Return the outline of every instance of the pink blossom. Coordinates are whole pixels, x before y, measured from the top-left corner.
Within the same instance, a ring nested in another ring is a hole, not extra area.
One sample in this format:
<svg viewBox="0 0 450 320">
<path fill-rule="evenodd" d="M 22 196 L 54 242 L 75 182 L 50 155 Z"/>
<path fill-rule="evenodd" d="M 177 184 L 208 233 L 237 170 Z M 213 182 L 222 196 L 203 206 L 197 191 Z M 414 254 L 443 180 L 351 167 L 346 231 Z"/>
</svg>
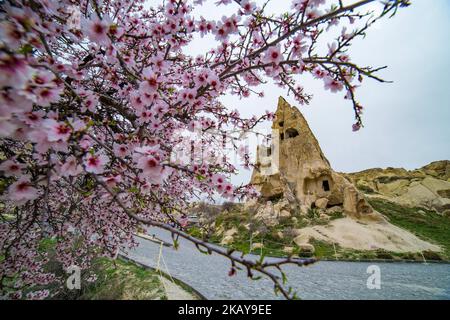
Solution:
<svg viewBox="0 0 450 320">
<path fill-rule="evenodd" d="M 95 42 L 102 45 L 107 45 L 111 42 L 108 36 L 108 33 L 110 25 L 107 21 L 103 20 L 100 20 L 95 14 L 92 19 L 88 20 L 85 26 L 85 30 L 87 35 L 91 41 Z"/>
<path fill-rule="evenodd" d="M 352 131 L 355 132 L 360 130 L 361 126 L 359 123 L 356 123 L 352 125 Z"/>
<path fill-rule="evenodd" d="M 25 32 L 24 32 L 23 28 L 22 28 L 16 24 L 6 21 L 2 21 L 0 24 L 0 39 L 9 46 L 14 49 L 18 49 L 21 45 L 21 41 L 24 40 L 25 36 Z"/>
<path fill-rule="evenodd" d="M 40 153 L 44 153 L 48 151 L 52 144 L 48 139 L 48 134 L 46 130 L 42 130 L 42 128 L 38 128 L 29 132 L 28 131 L 27 137 L 31 142 L 35 143 L 35 147 L 36 151 Z"/>
<path fill-rule="evenodd" d="M 99 97 L 93 94 L 94 93 L 89 93 L 86 97 L 84 103 L 83 103 L 81 111 L 85 112 L 87 110 L 94 113 L 96 111 L 98 103 Z"/>
<path fill-rule="evenodd" d="M 72 130 L 69 125 L 57 121 L 53 119 L 47 119 L 43 121 L 43 125 L 47 132 L 48 138 L 47 136 L 48 141 L 53 142 L 60 140 L 65 141 L 67 141 L 70 137 Z"/>
<path fill-rule="evenodd" d="M 38 198 L 38 190 L 32 186 L 31 182 L 27 176 L 22 176 L 19 180 L 10 185 L 8 189 L 7 199 L 13 201 L 20 203 L 24 203 L 24 202 Z"/>
<path fill-rule="evenodd" d="M 133 92 L 130 96 L 131 105 L 139 112 L 143 110 L 143 109 L 146 105 L 147 104 L 143 102 L 145 101 L 150 103 L 154 100 L 152 99 L 147 99 L 147 97 L 146 96 L 142 97 L 138 90 L 137 92 Z M 148 96 L 149 98 L 151 97 L 149 96 Z M 151 96 L 152 98 L 154 97 L 152 96 Z"/>
<path fill-rule="evenodd" d="M 32 84 L 39 87 L 54 86 L 53 80 L 54 82 L 55 77 L 51 72 L 44 70 L 36 70 L 33 74 L 31 80 Z"/>
<path fill-rule="evenodd" d="M 282 55 L 280 51 L 280 47 L 278 46 L 271 46 L 266 52 L 264 58 L 264 62 L 266 63 L 270 63 L 276 65 L 278 65 L 282 60 Z"/>
<path fill-rule="evenodd" d="M 69 156 L 61 167 L 61 175 L 66 177 L 71 176 L 76 176 L 82 172 L 82 168 L 78 163 L 77 159 L 73 156 Z"/>
<path fill-rule="evenodd" d="M 1 51 L 0 56 L 0 86 L 9 86 L 19 88 L 21 88 L 25 83 L 31 76 L 31 69 L 28 65 L 23 57 L 19 55 L 10 55 Z"/>
<path fill-rule="evenodd" d="M 93 144 L 92 137 L 91 139 L 88 135 L 84 135 L 82 139 L 80 140 L 79 144 L 82 149 L 86 150 L 90 148 Z"/>
<path fill-rule="evenodd" d="M 243 12 L 245 15 L 249 15 L 253 13 L 255 13 L 254 12 L 256 8 L 256 4 L 253 2 L 248 1 L 250 0 L 242 0 L 240 4 L 243 10 Z"/>
<path fill-rule="evenodd" d="M 220 174 L 217 174 L 213 176 L 212 179 L 213 184 L 217 186 L 217 185 L 221 185 L 225 184 L 226 179 L 225 178 L 224 176 Z"/>
<path fill-rule="evenodd" d="M 120 158 L 123 158 L 129 154 L 129 150 L 127 146 L 124 144 L 115 144 L 113 148 L 114 152 L 115 155 Z"/>
<path fill-rule="evenodd" d="M 222 195 L 223 196 L 227 198 L 232 198 L 233 196 L 233 191 L 234 193 L 233 186 L 230 184 L 228 183 L 223 186 Z"/>
<path fill-rule="evenodd" d="M 330 77 L 325 77 L 324 80 L 325 85 L 325 89 L 327 89 L 334 93 L 343 90 L 344 87 L 342 83 L 339 81 Z"/>
<path fill-rule="evenodd" d="M 70 126 L 72 127 L 74 132 L 82 131 L 86 129 L 86 125 L 85 121 L 84 121 L 80 119 L 69 119 Z"/>
<path fill-rule="evenodd" d="M 158 76 L 157 74 L 153 72 L 151 68 L 145 68 L 143 72 L 144 77 L 144 81 L 141 82 L 139 86 L 139 90 L 141 94 L 146 93 L 151 94 L 157 91 L 159 84 L 158 80 Z"/>
<path fill-rule="evenodd" d="M 9 119 L 0 119 L 0 137 L 7 137 L 12 135 L 18 127 L 16 124 Z"/>
<path fill-rule="evenodd" d="M 159 161 L 154 157 L 149 155 L 143 155 L 145 156 L 140 157 L 137 163 L 136 167 L 142 169 L 142 171 L 143 177 L 153 184 L 160 184 L 163 178 L 163 173 L 164 171 L 163 167 L 159 165 Z"/>
<path fill-rule="evenodd" d="M 118 183 L 122 181 L 122 179 L 120 175 L 111 175 L 103 178 L 104 182 L 111 188 L 116 187 Z"/>
<path fill-rule="evenodd" d="M 0 171 L 3 171 L 3 175 L 7 177 L 16 176 L 17 176 L 21 175 L 22 171 L 26 166 L 14 160 L 6 160 L 0 164 Z"/>
<path fill-rule="evenodd" d="M 316 79 L 320 79 L 324 78 L 327 74 L 327 72 L 319 67 L 315 67 L 313 71 L 313 75 Z"/>
<path fill-rule="evenodd" d="M 138 116 L 139 116 L 138 122 L 141 124 L 147 123 L 151 121 L 153 117 L 153 113 L 149 110 L 148 110 L 145 109 L 140 112 L 138 112 Z"/>
<path fill-rule="evenodd" d="M 84 158 L 84 163 L 86 172 L 97 174 L 101 174 L 105 171 L 104 170 L 107 163 L 108 165 L 109 159 L 106 155 L 102 153 L 92 154 L 88 153 Z"/>
<path fill-rule="evenodd" d="M 36 98 L 36 103 L 41 106 L 49 106 L 52 102 L 56 102 L 59 98 L 59 97 L 62 92 L 62 88 L 54 87 L 42 87 L 44 88 L 39 88 L 37 89 L 35 94 Z"/>
</svg>

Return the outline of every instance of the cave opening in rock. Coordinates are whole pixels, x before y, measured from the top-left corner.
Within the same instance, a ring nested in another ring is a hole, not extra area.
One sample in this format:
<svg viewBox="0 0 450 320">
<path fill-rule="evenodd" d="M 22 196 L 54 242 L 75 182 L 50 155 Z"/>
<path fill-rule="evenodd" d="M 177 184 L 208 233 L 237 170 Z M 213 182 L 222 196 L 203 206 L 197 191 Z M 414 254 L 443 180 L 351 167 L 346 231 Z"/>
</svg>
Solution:
<svg viewBox="0 0 450 320">
<path fill-rule="evenodd" d="M 286 130 L 285 135 L 286 133 L 286 138 L 293 138 L 299 135 L 298 131 L 296 129 L 290 128 Z"/>
<path fill-rule="evenodd" d="M 324 191 L 330 191 L 330 188 L 328 180 L 323 180 L 322 182 L 322 186 Z"/>
</svg>

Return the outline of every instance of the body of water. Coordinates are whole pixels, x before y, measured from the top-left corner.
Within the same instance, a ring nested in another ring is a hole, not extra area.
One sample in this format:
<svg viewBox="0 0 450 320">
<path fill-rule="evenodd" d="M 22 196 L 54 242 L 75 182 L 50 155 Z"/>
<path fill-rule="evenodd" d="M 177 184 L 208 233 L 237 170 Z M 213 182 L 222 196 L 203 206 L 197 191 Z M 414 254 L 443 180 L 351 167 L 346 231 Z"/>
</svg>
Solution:
<svg viewBox="0 0 450 320">
<path fill-rule="evenodd" d="M 284 269 L 288 278 L 288 285 L 294 288 L 300 298 L 305 299 L 441 299 L 450 300 L 450 264 L 396 263 L 375 263 L 322 261 L 307 267 L 285 266 Z M 180 238 L 180 247 L 176 250 L 170 247 L 163 247 L 163 258 L 160 262 L 162 270 L 185 282 L 199 291 L 208 299 L 282 299 L 282 296 L 276 296 L 273 291 L 273 283 L 264 277 L 258 281 L 247 279 L 245 271 L 239 271 L 233 277 L 227 276 L 231 264 L 226 258 L 216 255 L 205 255 L 198 251 L 194 245 Z M 158 244 L 141 238 L 137 238 L 141 246 L 126 253 L 129 258 L 152 267 L 156 267 L 160 248 Z M 367 268 L 372 265 L 378 266 L 380 273 L 380 289 L 368 289 L 367 284 L 368 277 Z M 170 233 L 157 229 L 150 229 L 149 234 L 155 234 L 161 239 L 171 242 Z"/>
</svg>

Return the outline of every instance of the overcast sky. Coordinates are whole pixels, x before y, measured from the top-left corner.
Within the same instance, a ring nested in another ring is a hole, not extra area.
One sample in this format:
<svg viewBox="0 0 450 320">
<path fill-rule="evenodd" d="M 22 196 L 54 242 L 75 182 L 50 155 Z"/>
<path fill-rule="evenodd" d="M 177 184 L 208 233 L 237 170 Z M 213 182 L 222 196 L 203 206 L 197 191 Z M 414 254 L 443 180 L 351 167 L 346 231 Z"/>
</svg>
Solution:
<svg viewBox="0 0 450 320">
<path fill-rule="evenodd" d="M 368 79 L 358 91 L 358 99 L 365 107 L 364 122 L 365 128 L 355 134 L 350 128 L 354 121 L 352 107 L 350 102 L 342 98 L 342 94 L 334 94 L 324 91 L 322 82 L 309 79 L 304 79 L 303 86 L 315 95 L 309 106 L 301 106 L 300 109 L 308 121 L 332 167 L 337 171 L 350 172 L 375 167 L 401 167 L 413 169 L 437 160 L 450 159 L 450 0 L 412 0 L 412 6 L 399 11 L 393 19 L 387 19 L 370 31 L 365 39 L 356 41 L 350 50 L 352 61 L 361 65 L 388 66 L 381 74 L 385 79 L 395 81 L 391 84 L 382 84 Z M 281 94 L 292 104 L 296 105 L 294 98 L 286 96 L 286 91 L 274 85 L 265 85 L 265 95 L 263 99 L 255 97 L 240 100 L 232 95 L 221 99 L 227 107 L 239 110 L 243 115 L 262 114 L 266 110 L 275 111 L 278 98 Z M 226 12 L 223 7 L 216 8 L 212 0 L 197 12 L 208 18 L 218 19 Z M 214 46 L 214 41 L 208 39 L 196 42 L 189 50 L 193 53 L 204 53 L 206 49 Z M 275 0 L 269 9 L 287 11 L 290 1 Z M 244 182 L 249 179 L 250 172 L 242 172 L 235 182 Z"/>
</svg>

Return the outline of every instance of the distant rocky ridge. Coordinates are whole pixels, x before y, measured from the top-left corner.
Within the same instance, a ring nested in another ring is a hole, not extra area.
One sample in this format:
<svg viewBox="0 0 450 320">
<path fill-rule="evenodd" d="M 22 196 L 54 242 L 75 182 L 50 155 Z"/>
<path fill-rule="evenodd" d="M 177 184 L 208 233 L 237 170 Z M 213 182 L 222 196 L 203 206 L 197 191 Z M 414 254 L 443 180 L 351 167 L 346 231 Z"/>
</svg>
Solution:
<svg viewBox="0 0 450 320">
<path fill-rule="evenodd" d="M 401 168 L 389 168 L 383 169 L 379 168 L 369 169 L 360 172 L 343 174 L 348 179 L 353 182 L 356 187 L 368 197 L 378 197 L 386 199 L 408 207 L 420 207 L 433 210 L 448 215 L 450 214 L 450 161 L 445 160 L 433 162 L 416 170 L 408 170 Z"/>
</svg>

